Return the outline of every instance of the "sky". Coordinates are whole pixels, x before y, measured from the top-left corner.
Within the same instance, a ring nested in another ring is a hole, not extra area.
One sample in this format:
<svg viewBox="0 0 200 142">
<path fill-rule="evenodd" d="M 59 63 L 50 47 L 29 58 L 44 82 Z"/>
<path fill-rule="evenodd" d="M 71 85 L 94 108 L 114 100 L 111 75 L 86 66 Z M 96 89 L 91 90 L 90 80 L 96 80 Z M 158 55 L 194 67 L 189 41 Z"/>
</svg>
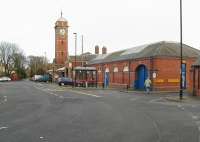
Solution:
<svg viewBox="0 0 200 142">
<path fill-rule="evenodd" d="M 74 55 L 74 32 L 78 33 L 78 53 L 81 53 L 81 35 L 84 35 L 84 51 L 94 53 L 94 49 L 95 45 L 99 45 L 101 47 L 106 46 L 108 51 L 111 52 L 136 46 L 161 41 L 180 41 L 179 14 L 179 0 L 0 0 L 0 41 L 4 41 L 16 43 L 23 50 L 26 55 L 35 55 L 44 56 L 46 51 L 46 55 L 50 62 L 54 58 L 55 44 L 55 36 L 54 25 L 56 21 L 60 16 L 61 10 L 63 11 L 63 16 L 68 20 L 69 26 L 69 51 L 70 55 Z M 195 48 L 200 49 L 200 20 L 199 16 L 200 12 L 199 8 L 200 4 L 200 0 L 183 0 L 183 42 Z"/>
</svg>

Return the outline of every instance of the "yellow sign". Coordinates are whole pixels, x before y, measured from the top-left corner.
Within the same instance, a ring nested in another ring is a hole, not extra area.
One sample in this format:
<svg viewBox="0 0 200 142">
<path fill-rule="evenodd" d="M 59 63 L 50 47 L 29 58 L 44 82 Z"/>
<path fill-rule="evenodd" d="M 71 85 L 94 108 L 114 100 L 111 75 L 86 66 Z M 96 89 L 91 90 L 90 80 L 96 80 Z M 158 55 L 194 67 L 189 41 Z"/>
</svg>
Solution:
<svg viewBox="0 0 200 142">
<path fill-rule="evenodd" d="M 164 79 L 157 79 L 153 82 L 159 83 L 163 83 L 164 81 Z"/>
<path fill-rule="evenodd" d="M 168 79 L 168 82 L 171 83 L 179 83 L 180 82 L 179 79 Z"/>
</svg>

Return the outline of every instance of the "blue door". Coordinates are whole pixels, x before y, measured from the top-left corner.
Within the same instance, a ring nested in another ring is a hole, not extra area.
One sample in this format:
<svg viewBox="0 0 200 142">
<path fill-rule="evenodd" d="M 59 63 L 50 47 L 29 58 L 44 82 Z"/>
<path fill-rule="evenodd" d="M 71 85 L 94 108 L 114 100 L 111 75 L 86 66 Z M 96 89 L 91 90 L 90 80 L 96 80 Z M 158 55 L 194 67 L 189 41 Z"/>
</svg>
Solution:
<svg viewBox="0 0 200 142">
<path fill-rule="evenodd" d="M 144 83 L 148 76 L 148 72 L 146 67 L 143 65 L 142 65 L 138 67 L 137 72 L 137 79 L 135 83 L 136 83 L 135 87 L 137 88 L 135 89 L 144 90 L 145 88 Z"/>
<path fill-rule="evenodd" d="M 104 85 L 104 87 L 108 87 L 109 85 L 109 72 L 105 72 Z"/>
<path fill-rule="evenodd" d="M 186 89 L 186 64 L 182 64 L 182 88 L 185 89 Z"/>
</svg>

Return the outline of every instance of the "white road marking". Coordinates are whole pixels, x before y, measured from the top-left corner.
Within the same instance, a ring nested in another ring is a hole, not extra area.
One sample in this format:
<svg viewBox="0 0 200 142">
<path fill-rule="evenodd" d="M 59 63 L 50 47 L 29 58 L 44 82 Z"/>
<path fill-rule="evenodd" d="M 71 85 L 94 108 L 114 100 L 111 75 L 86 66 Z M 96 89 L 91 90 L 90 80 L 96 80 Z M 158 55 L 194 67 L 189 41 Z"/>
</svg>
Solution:
<svg viewBox="0 0 200 142">
<path fill-rule="evenodd" d="M 185 108 L 183 107 L 180 108 L 183 110 L 185 110 Z"/>
<path fill-rule="evenodd" d="M 192 118 L 196 120 L 198 119 L 198 116 L 193 115 Z"/>
<path fill-rule="evenodd" d="M 78 99 L 74 97 L 67 97 L 59 96 L 60 99 Z"/>
<path fill-rule="evenodd" d="M 7 96 L 3 96 L 4 99 L 1 101 L 0 100 L 0 104 L 3 104 L 7 102 Z"/>
<path fill-rule="evenodd" d="M 9 127 L 0 127 L 0 130 L 7 129 Z"/>
<path fill-rule="evenodd" d="M 67 90 L 72 92 L 75 93 L 85 95 L 94 97 L 99 98 L 103 96 L 100 96 L 96 95 L 83 92 L 72 90 Z M 48 91 L 36 86 L 34 86 L 36 89 L 46 92 L 55 96 L 59 96 L 58 95 L 51 92 L 48 92 Z M 58 91 L 60 91 L 59 89 Z"/>
<path fill-rule="evenodd" d="M 131 98 L 130 101 L 135 101 L 139 99 L 139 97 L 134 97 L 136 98 Z"/>
<path fill-rule="evenodd" d="M 195 105 L 190 106 L 193 108 L 194 108 L 197 106 Z"/>
<path fill-rule="evenodd" d="M 62 98 L 60 99 L 65 98 L 63 96 L 59 96 L 59 98 Z"/>
<path fill-rule="evenodd" d="M 176 106 L 180 108 L 183 106 L 179 104 Z"/>
<path fill-rule="evenodd" d="M 50 91 L 59 92 L 64 92 L 65 90 L 58 89 L 60 90 L 55 89 Z"/>
<path fill-rule="evenodd" d="M 45 138 L 41 136 L 40 139 L 44 139 Z"/>
<path fill-rule="evenodd" d="M 88 96 L 90 96 L 98 98 L 103 97 L 101 96 L 96 95 L 83 92 L 71 90 L 68 90 L 74 93 L 80 94 Z"/>
<path fill-rule="evenodd" d="M 34 87 L 39 90 L 47 93 L 55 96 L 59 96 L 58 95 L 52 92 L 50 92 L 49 93 L 50 89 L 45 89 L 35 86 Z M 49 91 L 48 92 L 48 90 L 49 90 Z"/>
<path fill-rule="evenodd" d="M 162 97 L 159 98 L 150 100 L 149 102 L 152 103 L 154 103 L 163 99 Z"/>
<path fill-rule="evenodd" d="M 7 102 L 7 96 L 4 96 L 4 102 Z"/>
</svg>

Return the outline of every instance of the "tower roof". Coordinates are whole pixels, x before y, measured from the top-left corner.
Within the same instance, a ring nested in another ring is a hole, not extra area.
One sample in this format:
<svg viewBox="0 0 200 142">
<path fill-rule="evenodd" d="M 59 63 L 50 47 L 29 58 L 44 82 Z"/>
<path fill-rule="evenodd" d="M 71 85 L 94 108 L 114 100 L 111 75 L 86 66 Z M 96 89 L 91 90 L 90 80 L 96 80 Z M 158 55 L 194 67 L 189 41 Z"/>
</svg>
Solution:
<svg viewBox="0 0 200 142">
<path fill-rule="evenodd" d="M 61 16 L 58 20 L 57 18 L 57 21 L 66 22 L 68 21 L 63 17 L 63 14 L 61 10 Z"/>
<path fill-rule="evenodd" d="M 59 17 L 61 18 L 57 19 L 57 21 L 67 22 L 67 20 L 63 17 Z"/>
</svg>

